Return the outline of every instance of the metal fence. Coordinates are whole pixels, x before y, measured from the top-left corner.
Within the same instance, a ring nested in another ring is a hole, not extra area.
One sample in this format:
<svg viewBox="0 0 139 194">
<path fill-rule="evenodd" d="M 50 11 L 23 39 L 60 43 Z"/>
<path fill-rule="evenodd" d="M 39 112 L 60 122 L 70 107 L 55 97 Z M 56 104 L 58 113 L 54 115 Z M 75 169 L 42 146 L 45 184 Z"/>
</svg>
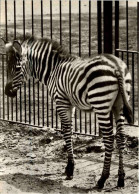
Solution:
<svg viewBox="0 0 139 194">
<path fill-rule="evenodd" d="M 108 51 L 112 53 L 116 49 L 116 54 L 124 60 L 126 60 L 133 77 L 132 98 L 132 105 L 135 123 L 138 118 L 137 112 L 138 110 L 138 105 L 137 94 L 138 90 L 136 70 L 137 66 L 137 52 L 130 52 L 126 46 L 126 50 L 118 50 L 120 41 L 119 40 L 119 3 L 117 0 L 113 5 L 115 9 L 114 15 L 115 23 L 114 27 L 115 31 L 115 37 L 111 36 L 107 44 L 107 37 L 108 29 L 106 29 L 106 18 L 112 16 L 112 10 L 107 17 L 107 12 L 109 9 L 108 5 L 104 4 L 100 1 L 82 0 L 73 0 L 75 1 L 67 0 L 27 0 L 29 1 L 21 0 L 2 0 L 1 3 L 3 18 L 1 22 L 1 36 L 4 36 L 8 40 L 17 39 L 21 37 L 25 38 L 26 33 L 27 34 L 43 37 L 49 37 L 58 41 L 63 46 L 68 49 L 70 53 L 78 55 L 82 57 L 91 57 L 96 55 L 96 54 Z M 0 118 L 3 120 L 7 120 L 22 123 L 24 123 L 35 126 L 44 126 L 61 129 L 61 124 L 55 108 L 55 103 L 50 98 L 48 94 L 47 89 L 45 86 L 33 79 L 29 80 L 19 91 L 15 99 L 8 98 L 4 93 L 4 88 L 7 77 L 6 66 L 6 55 L 4 54 L 4 48 L 1 42 L 0 67 Z M 74 132 L 89 135 L 98 135 L 99 133 L 95 114 L 76 110 L 73 120 Z M 128 21 L 128 4 L 126 4 L 125 13 L 125 20 Z M 129 41 L 127 32 L 126 33 L 127 38 L 125 41 L 127 45 Z M 128 31 L 129 26 L 127 21 L 125 30 Z M 109 28 L 109 33 L 112 33 L 113 28 Z M 109 6 L 112 7 L 112 3 L 113 2 L 109 2 Z M 105 25 L 104 32 L 102 27 Z M 9 14 L 13 12 L 13 16 Z M 110 22 L 112 24 L 112 18 Z"/>
</svg>

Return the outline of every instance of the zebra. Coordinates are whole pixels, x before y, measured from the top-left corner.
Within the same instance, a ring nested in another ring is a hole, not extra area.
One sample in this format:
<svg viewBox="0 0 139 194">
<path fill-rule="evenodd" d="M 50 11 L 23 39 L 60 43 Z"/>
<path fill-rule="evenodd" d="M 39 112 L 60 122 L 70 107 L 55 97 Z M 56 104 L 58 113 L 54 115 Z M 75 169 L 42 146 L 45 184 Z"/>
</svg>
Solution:
<svg viewBox="0 0 139 194">
<path fill-rule="evenodd" d="M 74 169 L 74 159 L 72 141 L 71 122 L 72 108 L 76 107 L 81 110 L 88 111 L 94 111 L 97 115 L 99 126 L 102 133 L 105 150 L 104 164 L 101 176 L 97 183 L 98 188 L 102 189 L 106 180 L 107 180 L 110 174 L 111 157 L 112 155 L 114 140 L 113 128 L 110 117 L 111 110 L 113 112 L 116 123 L 116 141 L 119 152 L 119 158 L 118 181 L 117 183 L 118 187 L 124 187 L 124 179 L 125 175 L 123 157 L 123 152 L 125 144 L 124 117 L 131 125 L 132 121 L 132 112 L 129 104 L 131 81 L 131 76 L 126 65 L 122 60 L 111 54 L 102 54 L 92 58 L 83 59 L 83 58 L 69 54 L 58 42 L 47 38 L 41 38 L 29 37 L 22 41 L 16 40 L 5 43 L 6 52 L 8 56 L 7 65 L 7 74 L 8 76 L 5 88 L 5 94 L 10 97 L 16 97 L 17 91 L 25 81 L 31 77 L 33 77 L 41 82 L 48 87 L 48 90 L 51 98 L 55 100 L 58 114 L 60 117 L 62 125 L 63 137 L 66 143 L 67 151 L 67 165 L 65 169 L 66 177 L 67 181 L 73 179 Z"/>
</svg>

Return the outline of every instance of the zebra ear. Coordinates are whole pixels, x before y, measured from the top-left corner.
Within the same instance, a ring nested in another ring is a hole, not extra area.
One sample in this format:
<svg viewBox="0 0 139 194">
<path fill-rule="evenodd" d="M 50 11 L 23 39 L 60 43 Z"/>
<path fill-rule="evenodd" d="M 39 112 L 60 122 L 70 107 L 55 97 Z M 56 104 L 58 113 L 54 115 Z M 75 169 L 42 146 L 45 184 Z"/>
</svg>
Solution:
<svg viewBox="0 0 139 194">
<path fill-rule="evenodd" d="M 13 45 L 13 49 L 14 47 L 16 54 L 17 52 L 19 56 L 21 56 L 22 50 L 21 44 L 16 40 L 14 40 Z"/>
</svg>

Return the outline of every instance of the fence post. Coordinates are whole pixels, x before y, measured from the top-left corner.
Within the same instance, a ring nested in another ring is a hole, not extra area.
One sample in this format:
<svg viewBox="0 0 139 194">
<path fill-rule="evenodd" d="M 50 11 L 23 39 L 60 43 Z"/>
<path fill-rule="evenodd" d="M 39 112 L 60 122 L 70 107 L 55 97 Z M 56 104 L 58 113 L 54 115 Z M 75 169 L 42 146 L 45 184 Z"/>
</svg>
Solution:
<svg viewBox="0 0 139 194">
<path fill-rule="evenodd" d="M 137 47 L 138 55 L 138 59 L 137 72 L 138 88 L 138 100 L 139 98 L 139 2 L 138 0 L 137 7 Z M 139 99 L 138 101 L 138 126 L 139 124 Z"/>
<path fill-rule="evenodd" d="M 102 26 L 101 21 L 101 1 L 97 1 L 97 24 L 98 38 L 98 54 L 101 54 L 102 52 L 102 29 L 101 24 Z"/>
<path fill-rule="evenodd" d="M 117 48 L 118 50 L 119 46 L 119 1 L 115 1 L 115 54 L 118 58 L 119 56 L 119 52 L 116 51 Z"/>
<path fill-rule="evenodd" d="M 113 50 L 112 45 L 113 47 L 112 42 L 112 1 L 104 1 L 103 3 L 104 13 L 103 11 L 104 15 L 104 53 L 108 53 L 112 54 Z M 113 125 L 113 118 L 112 111 L 110 115 L 111 124 Z"/>
<path fill-rule="evenodd" d="M 103 4 L 104 2 L 103 6 L 104 4 L 104 53 L 112 53 L 112 1 L 104 1 Z"/>
</svg>

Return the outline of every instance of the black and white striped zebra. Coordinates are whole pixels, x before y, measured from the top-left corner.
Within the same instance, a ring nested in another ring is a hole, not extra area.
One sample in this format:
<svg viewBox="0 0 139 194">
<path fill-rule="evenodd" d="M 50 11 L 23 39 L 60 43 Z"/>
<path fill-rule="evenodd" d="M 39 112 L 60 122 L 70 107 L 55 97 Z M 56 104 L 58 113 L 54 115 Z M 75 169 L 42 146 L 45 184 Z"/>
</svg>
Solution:
<svg viewBox="0 0 139 194">
<path fill-rule="evenodd" d="M 5 88 L 5 92 L 8 96 L 15 97 L 18 89 L 22 85 L 23 81 L 32 76 L 47 86 L 50 94 L 56 103 L 58 113 L 61 119 L 62 125 L 63 135 L 66 143 L 68 155 L 68 162 L 66 170 L 67 179 L 72 179 L 74 168 L 74 160 L 71 134 L 71 121 L 72 107 L 78 107 L 80 110 L 93 111 L 97 112 L 98 122 L 103 135 L 103 141 L 105 145 L 105 154 L 104 165 L 101 177 L 98 181 L 98 187 L 103 188 L 105 182 L 109 175 L 114 138 L 112 125 L 110 119 L 110 112 L 113 111 L 115 117 L 117 129 L 116 136 L 117 145 L 119 150 L 119 155 L 118 186 L 123 187 L 124 185 L 124 178 L 125 174 L 123 164 L 123 151 L 125 144 L 124 115 L 130 124 L 132 121 L 132 112 L 128 102 L 131 82 L 131 77 L 125 63 L 115 56 L 107 54 L 97 56 L 93 58 L 83 59 L 82 58 L 70 55 L 56 42 L 48 39 L 42 39 L 30 38 L 25 40 L 21 44 L 16 40 L 6 44 L 6 49 L 8 57 L 7 65 L 8 77 L 7 83 Z"/>
</svg>

